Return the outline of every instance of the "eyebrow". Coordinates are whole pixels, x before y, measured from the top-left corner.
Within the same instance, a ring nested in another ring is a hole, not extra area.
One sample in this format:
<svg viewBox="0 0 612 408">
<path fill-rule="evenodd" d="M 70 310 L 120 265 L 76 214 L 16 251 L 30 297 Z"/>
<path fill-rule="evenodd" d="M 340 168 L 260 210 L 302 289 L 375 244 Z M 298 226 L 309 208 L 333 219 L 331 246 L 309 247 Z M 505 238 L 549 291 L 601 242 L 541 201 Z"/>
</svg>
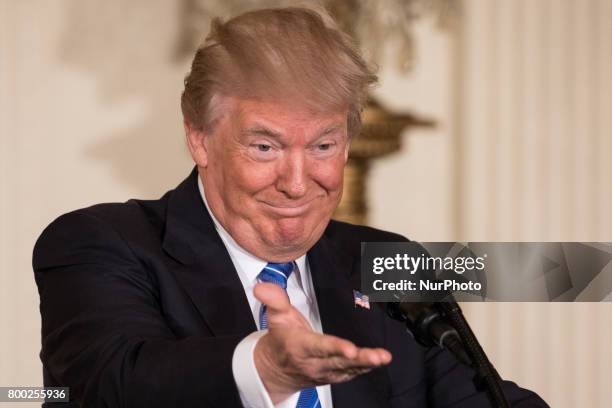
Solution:
<svg viewBox="0 0 612 408">
<path fill-rule="evenodd" d="M 283 136 L 279 133 L 275 131 L 265 127 L 261 125 L 255 125 L 254 127 L 246 129 L 245 133 L 257 135 L 262 136 L 267 136 L 279 139 Z"/>
<path fill-rule="evenodd" d="M 333 133 L 339 130 L 343 127 L 343 124 L 336 124 L 328 127 L 322 132 L 321 132 L 319 136 L 322 136 L 327 135 L 331 133 Z"/>
<path fill-rule="evenodd" d="M 250 134 L 262 136 L 266 136 L 278 139 L 282 139 L 282 134 L 266 127 L 258 124 L 250 128 L 246 129 L 245 133 Z M 329 126 L 319 133 L 316 138 L 319 138 L 326 135 L 336 132 L 342 128 L 343 124 L 335 124 Z"/>
</svg>

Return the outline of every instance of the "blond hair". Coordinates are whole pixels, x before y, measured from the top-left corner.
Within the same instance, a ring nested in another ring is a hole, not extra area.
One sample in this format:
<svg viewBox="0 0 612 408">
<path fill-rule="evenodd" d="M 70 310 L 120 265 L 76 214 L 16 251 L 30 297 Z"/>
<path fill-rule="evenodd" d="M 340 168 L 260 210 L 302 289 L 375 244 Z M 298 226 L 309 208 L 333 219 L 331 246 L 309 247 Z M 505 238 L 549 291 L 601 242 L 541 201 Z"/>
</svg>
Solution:
<svg viewBox="0 0 612 408">
<path fill-rule="evenodd" d="M 305 8 L 292 7 L 286 8 L 257 10 L 240 15 L 224 22 L 218 19 L 213 21 L 210 33 L 195 54 L 190 72 L 184 80 L 185 87 L 181 100 L 183 116 L 191 125 L 199 128 L 212 127 L 223 111 L 220 97 L 225 95 L 276 101 L 317 112 L 348 110 L 348 131 L 350 136 L 358 134 L 361 126 L 361 113 L 369 86 L 375 83 L 377 78 L 367 65 L 348 36 L 339 30 L 332 18 L 324 12 Z"/>
</svg>

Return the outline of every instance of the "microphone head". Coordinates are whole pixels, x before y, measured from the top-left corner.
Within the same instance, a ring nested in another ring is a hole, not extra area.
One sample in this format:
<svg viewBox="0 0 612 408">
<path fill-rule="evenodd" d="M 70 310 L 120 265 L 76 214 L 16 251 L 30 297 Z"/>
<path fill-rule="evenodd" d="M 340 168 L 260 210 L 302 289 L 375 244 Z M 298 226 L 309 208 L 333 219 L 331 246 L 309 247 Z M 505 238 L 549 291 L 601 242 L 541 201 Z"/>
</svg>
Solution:
<svg viewBox="0 0 612 408">
<path fill-rule="evenodd" d="M 387 315 L 393 319 L 404 323 L 412 337 L 421 345 L 428 348 L 437 344 L 437 340 L 432 334 L 432 328 L 434 324 L 440 324 L 442 317 L 434 303 L 428 302 L 389 302 L 386 307 Z"/>
</svg>

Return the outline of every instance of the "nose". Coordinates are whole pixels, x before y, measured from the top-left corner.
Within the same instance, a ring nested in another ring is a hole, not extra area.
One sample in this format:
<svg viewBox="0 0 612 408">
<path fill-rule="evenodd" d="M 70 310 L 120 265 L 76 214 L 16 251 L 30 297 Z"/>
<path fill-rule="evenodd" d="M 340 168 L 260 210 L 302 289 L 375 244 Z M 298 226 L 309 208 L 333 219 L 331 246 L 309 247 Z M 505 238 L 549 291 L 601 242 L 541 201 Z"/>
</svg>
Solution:
<svg viewBox="0 0 612 408">
<path fill-rule="evenodd" d="M 303 152 L 295 151 L 288 154 L 283 158 L 278 170 L 277 189 L 286 195 L 287 198 L 296 199 L 303 197 L 306 193 L 307 169 L 307 164 Z"/>
</svg>

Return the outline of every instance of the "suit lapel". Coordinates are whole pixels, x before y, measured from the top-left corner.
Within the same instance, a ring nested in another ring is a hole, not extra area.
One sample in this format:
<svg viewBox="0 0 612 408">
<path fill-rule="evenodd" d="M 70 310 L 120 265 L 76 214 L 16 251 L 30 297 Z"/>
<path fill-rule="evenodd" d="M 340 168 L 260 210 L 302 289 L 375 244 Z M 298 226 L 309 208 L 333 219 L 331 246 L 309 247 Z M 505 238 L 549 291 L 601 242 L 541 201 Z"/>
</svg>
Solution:
<svg viewBox="0 0 612 408">
<path fill-rule="evenodd" d="M 197 186 L 198 168 L 194 168 L 190 176 L 176 188 L 169 198 L 163 247 L 166 252 L 178 262 L 173 272 L 214 335 L 247 335 L 256 330 L 252 315 L 244 290 L 229 254 L 215 228 L 214 223 L 203 202 Z"/>
<path fill-rule="evenodd" d="M 353 289 L 358 287 L 351 280 L 351 274 L 356 260 L 351 256 L 336 249 L 332 241 L 324 235 L 314 247 L 308 252 L 308 258 L 324 333 L 333 335 L 350 340 L 360 347 L 373 347 L 378 346 L 368 334 L 368 330 L 377 330 L 373 327 L 376 319 L 373 311 L 355 307 L 353 293 Z M 384 407 L 388 405 L 386 395 L 388 391 L 388 383 L 385 373 L 381 368 L 364 375 L 360 376 L 348 382 L 331 385 L 334 407 L 367 407 L 371 406 Z"/>
</svg>

